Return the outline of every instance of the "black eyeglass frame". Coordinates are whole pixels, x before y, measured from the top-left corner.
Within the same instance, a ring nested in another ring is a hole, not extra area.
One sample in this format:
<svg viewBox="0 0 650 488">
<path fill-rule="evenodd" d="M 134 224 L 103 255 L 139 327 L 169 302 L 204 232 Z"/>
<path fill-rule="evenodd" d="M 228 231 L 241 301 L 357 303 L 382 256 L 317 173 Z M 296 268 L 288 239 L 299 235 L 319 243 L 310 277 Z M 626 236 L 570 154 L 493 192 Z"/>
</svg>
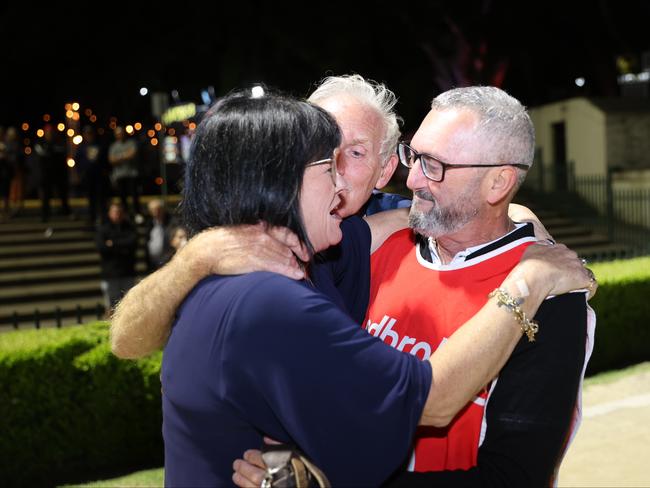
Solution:
<svg viewBox="0 0 650 488">
<path fill-rule="evenodd" d="M 425 153 L 420 153 L 413 149 L 410 145 L 405 142 L 400 142 L 397 147 L 397 152 L 400 163 L 410 169 L 411 169 L 415 161 L 419 160 L 423 174 L 428 179 L 435 182 L 443 182 L 446 170 L 450 168 L 488 167 L 511 166 L 517 167 L 528 171 L 529 165 L 522 163 L 477 164 L 459 164 L 447 163 L 435 157 Z M 435 178 L 429 174 L 429 169 L 427 169 L 427 165 L 423 160 L 423 156 L 432 160 L 439 164 L 441 168 L 441 173 L 439 179 Z M 410 163 L 407 159 L 403 149 L 406 148 L 414 154 L 413 163 Z"/>
</svg>

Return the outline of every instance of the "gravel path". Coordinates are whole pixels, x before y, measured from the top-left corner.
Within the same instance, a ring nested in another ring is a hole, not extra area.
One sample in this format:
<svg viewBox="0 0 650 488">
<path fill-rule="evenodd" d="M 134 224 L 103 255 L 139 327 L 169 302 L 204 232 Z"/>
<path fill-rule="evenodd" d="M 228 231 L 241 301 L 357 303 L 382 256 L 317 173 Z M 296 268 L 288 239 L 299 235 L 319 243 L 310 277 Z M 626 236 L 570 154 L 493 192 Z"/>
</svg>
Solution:
<svg viewBox="0 0 650 488">
<path fill-rule="evenodd" d="M 583 419 L 581 427 L 568 451 L 560 471 L 558 486 L 563 487 L 650 487 L 650 369 L 646 368 L 638 372 L 632 372 L 610 382 L 586 385 L 583 394 Z"/>
</svg>

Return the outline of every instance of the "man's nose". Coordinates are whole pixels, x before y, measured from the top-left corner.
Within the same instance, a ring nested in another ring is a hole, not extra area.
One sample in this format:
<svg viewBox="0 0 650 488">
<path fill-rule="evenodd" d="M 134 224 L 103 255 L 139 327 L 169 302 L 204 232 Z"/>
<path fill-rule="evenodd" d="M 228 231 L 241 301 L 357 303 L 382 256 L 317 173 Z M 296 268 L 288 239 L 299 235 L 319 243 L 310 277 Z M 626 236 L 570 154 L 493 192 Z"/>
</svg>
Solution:
<svg viewBox="0 0 650 488">
<path fill-rule="evenodd" d="M 349 187 L 347 182 L 344 176 L 344 173 L 340 171 L 341 170 L 337 168 L 336 179 L 336 183 L 335 188 L 337 193 L 340 192 L 349 190 Z"/>
<path fill-rule="evenodd" d="M 341 175 L 345 175 L 348 165 L 348 163 L 346 157 L 342 154 L 337 152 L 336 154 L 336 158 L 337 172 Z"/>
<path fill-rule="evenodd" d="M 409 170 L 406 184 L 409 189 L 413 191 L 423 188 L 428 186 L 428 180 L 423 173 L 420 160 L 418 158 Z"/>
</svg>

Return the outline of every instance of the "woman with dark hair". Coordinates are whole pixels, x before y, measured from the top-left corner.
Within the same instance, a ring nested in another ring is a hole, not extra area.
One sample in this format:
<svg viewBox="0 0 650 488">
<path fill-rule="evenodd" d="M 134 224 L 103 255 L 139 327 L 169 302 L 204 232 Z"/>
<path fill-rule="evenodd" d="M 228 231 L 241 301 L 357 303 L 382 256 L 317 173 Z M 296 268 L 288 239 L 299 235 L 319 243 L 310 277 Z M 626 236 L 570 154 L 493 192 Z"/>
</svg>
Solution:
<svg viewBox="0 0 650 488">
<path fill-rule="evenodd" d="M 260 221 L 289 228 L 313 251 L 312 245 L 304 227 L 300 211 L 300 194 L 305 166 L 309 161 L 321 160 L 324 164 L 314 163 L 314 172 L 327 172 L 335 179 L 330 162 L 341 138 L 338 127 L 329 114 L 306 103 L 279 96 L 269 95 L 256 99 L 239 94 L 228 97 L 214 107 L 197 129 L 192 147 L 192 159 L 188 167 L 181 208 L 183 220 L 192 235 L 208 227 L 256 223 Z M 330 217 L 336 227 L 335 244 L 341 237 L 338 228 L 341 220 L 333 212 Z M 323 249 L 330 245 L 321 243 Z"/>
<path fill-rule="evenodd" d="M 337 305 L 326 289 L 322 293 L 310 282 L 310 263 L 304 263 L 307 279 L 299 282 L 269 271 L 207 277 L 196 286 L 182 304 L 164 352 L 162 368 L 165 483 L 169 486 L 224 486 L 232 483 L 232 462 L 248 448 L 261 445 L 264 435 L 299 446 L 326 474 L 334 486 L 378 485 L 399 467 L 407 456 L 417 424 L 444 426 L 502 366 L 522 334 L 514 315 L 500 310 L 492 299 L 426 360 L 401 352 L 371 335 Z M 196 130 L 186 171 L 181 209 L 185 224 L 193 235 L 211 227 L 263 223 L 289 228 L 313 256 L 342 240 L 341 219 L 337 214 L 345 182 L 336 165 L 341 133 L 330 114 L 307 102 L 276 94 L 253 97 L 238 91 L 220 100 L 206 115 Z M 501 286 L 515 290 L 516 281 L 525 277 L 531 293 L 521 307 L 530 317 L 556 284 L 557 269 L 522 262 Z M 369 248 L 371 236 L 367 223 L 357 217 L 346 219 L 345 235 Z M 364 273 L 361 259 L 349 261 L 348 273 Z M 585 284 L 576 276 L 576 288 Z"/>
</svg>

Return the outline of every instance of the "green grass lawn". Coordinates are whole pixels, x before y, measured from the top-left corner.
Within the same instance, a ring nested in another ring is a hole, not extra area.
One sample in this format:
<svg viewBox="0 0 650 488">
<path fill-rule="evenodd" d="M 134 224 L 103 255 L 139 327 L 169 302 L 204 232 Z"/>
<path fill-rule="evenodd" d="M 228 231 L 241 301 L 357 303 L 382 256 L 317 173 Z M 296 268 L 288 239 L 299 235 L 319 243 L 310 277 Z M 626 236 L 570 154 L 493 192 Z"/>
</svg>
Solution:
<svg viewBox="0 0 650 488">
<path fill-rule="evenodd" d="M 133 487 L 162 487 L 164 476 L 163 468 L 157 468 L 140 471 L 124 476 L 107 480 L 96 481 L 85 484 L 69 485 L 65 485 L 60 488 L 85 487 L 118 487 L 122 488 Z"/>
<path fill-rule="evenodd" d="M 603 372 L 587 378 L 585 378 L 584 383 L 585 387 L 596 384 L 606 384 L 611 383 L 625 376 L 632 374 L 636 374 L 648 371 L 650 371 L 650 360 L 649 362 L 645 362 L 622 369 Z"/>
<path fill-rule="evenodd" d="M 607 281 L 608 282 L 615 282 L 620 280 L 641 279 L 647 277 L 650 266 L 650 256 L 642 257 L 629 259 L 625 259 L 588 264 L 587 266 L 593 270 L 599 282 Z"/>
</svg>

